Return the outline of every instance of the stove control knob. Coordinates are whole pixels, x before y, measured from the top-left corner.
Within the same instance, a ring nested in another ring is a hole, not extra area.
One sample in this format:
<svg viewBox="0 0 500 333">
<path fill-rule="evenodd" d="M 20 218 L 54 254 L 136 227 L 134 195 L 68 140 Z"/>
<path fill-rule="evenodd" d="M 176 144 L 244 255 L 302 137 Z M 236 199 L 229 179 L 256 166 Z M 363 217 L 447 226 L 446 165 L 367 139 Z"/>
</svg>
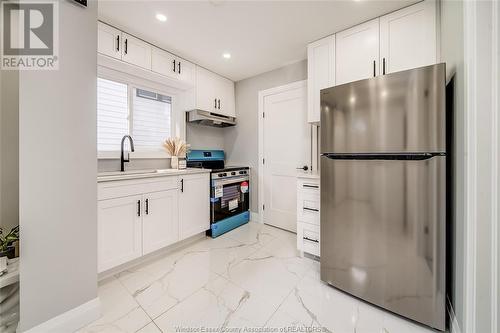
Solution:
<svg viewBox="0 0 500 333">
<path fill-rule="evenodd" d="M 218 177 L 222 177 L 225 175 L 222 173 L 220 173 L 219 172 Z"/>
<path fill-rule="evenodd" d="M 240 171 L 239 174 L 245 174 L 248 172 L 244 171 Z"/>
<path fill-rule="evenodd" d="M 222 176 L 225 177 L 227 176 L 227 173 L 223 173 Z"/>
<path fill-rule="evenodd" d="M 236 172 L 231 172 L 231 175 L 236 175 Z"/>
</svg>

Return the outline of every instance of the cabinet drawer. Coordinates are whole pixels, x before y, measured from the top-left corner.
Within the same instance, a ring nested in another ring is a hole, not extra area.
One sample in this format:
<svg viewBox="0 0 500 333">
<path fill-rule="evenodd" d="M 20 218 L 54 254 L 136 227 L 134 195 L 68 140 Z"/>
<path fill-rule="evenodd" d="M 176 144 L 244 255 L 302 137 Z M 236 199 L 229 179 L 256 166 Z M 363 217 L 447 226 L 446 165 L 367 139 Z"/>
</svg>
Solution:
<svg viewBox="0 0 500 333">
<path fill-rule="evenodd" d="M 154 192 L 164 191 L 178 188 L 178 180 L 177 176 L 169 176 L 167 177 L 156 177 L 144 179 L 102 182 L 98 184 L 98 200 L 103 200 L 113 198 L 123 197 L 140 194 Z"/>
<path fill-rule="evenodd" d="M 320 200 L 319 195 L 299 193 L 297 203 L 297 217 L 298 221 L 310 223 L 317 225 L 319 225 L 320 219 L 320 213 L 319 215 L 320 207 Z"/>
<path fill-rule="evenodd" d="M 305 223 L 298 222 L 297 242 L 298 248 L 304 252 L 318 256 L 320 255 L 320 237 L 319 226 Z"/>
<path fill-rule="evenodd" d="M 318 197 L 320 193 L 320 189 L 319 180 L 314 179 L 312 180 L 307 180 L 299 179 L 298 182 L 298 192 L 300 193 L 318 195 Z"/>
</svg>

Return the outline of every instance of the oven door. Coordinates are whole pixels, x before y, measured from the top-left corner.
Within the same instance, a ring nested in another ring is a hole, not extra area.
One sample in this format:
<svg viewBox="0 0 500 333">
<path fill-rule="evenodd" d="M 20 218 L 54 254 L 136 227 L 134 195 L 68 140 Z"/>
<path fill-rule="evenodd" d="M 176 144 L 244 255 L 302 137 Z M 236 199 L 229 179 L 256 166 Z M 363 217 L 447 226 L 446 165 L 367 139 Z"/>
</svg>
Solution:
<svg viewBox="0 0 500 333">
<path fill-rule="evenodd" d="M 249 210 L 249 178 L 247 175 L 242 177 L 237 177 L 222 179 L 216 179 L 212 180 L 211 193 L 211 223 L 215 223 L 224 219 L 240 214 Z"/>
</svg>

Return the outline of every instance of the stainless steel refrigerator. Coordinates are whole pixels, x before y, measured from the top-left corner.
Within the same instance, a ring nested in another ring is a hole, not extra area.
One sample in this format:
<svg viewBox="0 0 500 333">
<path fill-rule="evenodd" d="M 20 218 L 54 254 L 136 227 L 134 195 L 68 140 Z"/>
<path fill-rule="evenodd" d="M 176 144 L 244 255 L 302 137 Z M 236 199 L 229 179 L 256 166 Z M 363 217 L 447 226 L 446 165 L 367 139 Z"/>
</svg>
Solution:
<svg viewBox="0 0 500 333">
<path fill-rule="evenodd" d="M 445 89 L 445 64 L 438 64 L 327 88 L 321 91 L 321 133 L 320 138 L 321 162 L 320 167 L 321 189 L 321 279 L 337 288 L 395 313 L 439 330 L 445 330 L 445 238 L 446 216 L 446 134 Z"/>
</svg>

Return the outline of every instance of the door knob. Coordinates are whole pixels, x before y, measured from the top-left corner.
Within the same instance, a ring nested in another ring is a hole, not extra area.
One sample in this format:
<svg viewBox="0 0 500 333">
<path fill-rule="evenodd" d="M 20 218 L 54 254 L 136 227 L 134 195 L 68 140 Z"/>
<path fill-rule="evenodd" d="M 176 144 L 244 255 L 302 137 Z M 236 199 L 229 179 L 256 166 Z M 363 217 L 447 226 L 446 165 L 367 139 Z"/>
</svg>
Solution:
<svg viewBox="0 0 500 333">
<path fill-rule="evenodd" d="M 300 170 L 307 171 L 309 169 L 307 165 L 302 166 L 304 167 L 295 168 L 298 170 Z"/>
</svg>

